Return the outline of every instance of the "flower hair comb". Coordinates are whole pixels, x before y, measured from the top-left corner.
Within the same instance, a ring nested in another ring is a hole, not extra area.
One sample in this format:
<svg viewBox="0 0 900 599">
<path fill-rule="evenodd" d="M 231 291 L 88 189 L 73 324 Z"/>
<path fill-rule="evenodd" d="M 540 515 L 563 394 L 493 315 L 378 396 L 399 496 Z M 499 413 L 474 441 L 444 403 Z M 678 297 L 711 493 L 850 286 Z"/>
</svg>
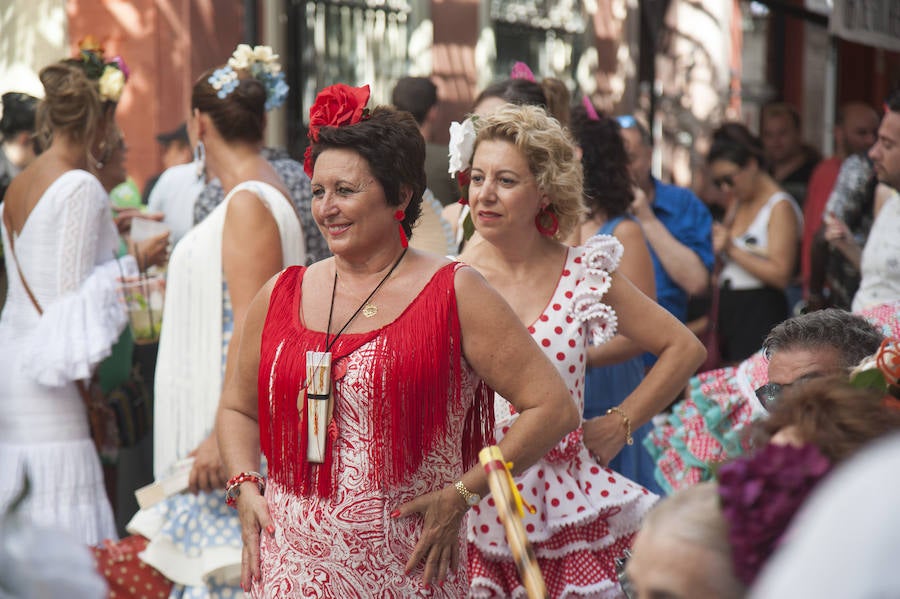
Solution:
<svg viewBox="0 0 900 599">
<path fill-rule="evenodd" d="M 103 47 L 93 35 L 89 35 L 79 41 L 79 52 L 78 57 L 71 60 L 81 66 L 89 78 L 97 80 L 101 100 L 115 103 L 119 101 L 130 72 L 122 56 L 115 56 L 109 62 L 105 61 L 104 55 L 105 51 Z"/>
<path fill-rule="evenodd" d="M 755 454 L 743 456 L 721 466 L 718 472 L 718 486 L 722 513 L 729 526 L 728 537 L 732 550 L 732 559 L 736 575 L 747 585 L 751 585 L 767 560 L 779 545 L 794 516 L 808 496 L 831 469 L 831 462 L 812 444 L 799 447 L 769 443 Z"/>
<path fill-rule="evenodd" d="M 536 79 L 532 71 L 525 62 L 518 61 L 513 64 L 510 74 L 510 79 L 523 79 L 532 82 L 536 82 Z"/>
<path fill-rule="evenodd" d="M 311 142 L 316 142 L 319 138 L 319 132 L 322 127 L 338 127 L 356 124 L 369 117 L 367 106 L 370 96 L 370 89 L 368 85 L 360 87 L 354 87 L 339 83 L 326 87 L 320 91 L 310 109 L 310 117 L 308 135 Z M 313 169 L 311 152 L 312 148 L 310 144 L 306 150 L 304 157 L 304 170 L 308 176 L 312 177 Z"/>
<path fill-rule="evenodd" d="M 289 90 L 279 61 L 279 55 L 274 53 L 270 46 L 258 46 L 252 47 L 246 44 L 239 44 L 225 66 L 215 71 L 207 80 L 217 93 L 217 97 L 224 99 L 238 86 L 239 82 L 237 71 L 241 70 L 249 72 L 251 76 L 259 81 L 264 85 L 266 92 L 265 110 L 268 111 L 279 107 L 285 103 Z"/>
<path fill-rule="evenodd" d="M 850 374 L 850 381 L 853 386 L 861 388 L 873 388 L 885 393 L 885 402 L 893 407 L 900 409 L 900 342 L 894 339 L 884 339 L 875 354 L 864 359 Z"/>
</svg>

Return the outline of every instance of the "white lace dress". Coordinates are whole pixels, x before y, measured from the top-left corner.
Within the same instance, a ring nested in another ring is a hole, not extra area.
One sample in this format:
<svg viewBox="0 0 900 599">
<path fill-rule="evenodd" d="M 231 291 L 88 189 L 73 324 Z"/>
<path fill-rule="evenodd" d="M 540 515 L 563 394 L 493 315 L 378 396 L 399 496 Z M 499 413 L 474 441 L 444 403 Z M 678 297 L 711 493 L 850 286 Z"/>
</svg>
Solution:
<svg viewBox="0 0 900 599">
<path fill-rule="evenodd" d="M 136 268 L 132 258 L 113 259 L 119 240 L 111 215 L 108 196 L 96 178 L 84 171 L 72 170 L 59 177 L 40 198 L 14 242 L 22 272 L 45 313 L 40 317 L 19 279 L 5 226 L 2 233 L 5 264 L 9 279 L 9 293 L 0 321 L 0 514 L 21 489 L 26 473 L 32 485 L 24 514 L 43 525 L 66 530 L 88 545 L 116 536 L 115 524 L 105 491 L 101 467 L 90 434 L 84 405 L 73 381 L 89 377 L 97 364 L 107 356 L 128 320 L 116 288 L 120 273 L 135 274 Z"/>
</svg>

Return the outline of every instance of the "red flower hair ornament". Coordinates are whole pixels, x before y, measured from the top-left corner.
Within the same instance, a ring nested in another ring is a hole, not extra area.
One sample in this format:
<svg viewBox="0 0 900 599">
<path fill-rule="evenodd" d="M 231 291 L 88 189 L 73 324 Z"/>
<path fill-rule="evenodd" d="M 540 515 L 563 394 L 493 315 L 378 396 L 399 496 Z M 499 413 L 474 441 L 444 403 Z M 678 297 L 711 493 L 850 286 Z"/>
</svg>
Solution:
<svg viewBox="0 0 900 599">
<path fill-rule="evenodd" d="M 885 393 L 885 403 L 891 407 L 900 409 L 900 340 L 888 338 L 884 340 L 876 353 L 864 359 L 850 374 L 850 381 L 853 386 L 861 388 L 873 388 Z"/>
<path fill-rule="evenodd" d="M 370 97 L 370 89 L 368 85 L 360 87 L 353 87 L 339 83 L 325 88 L 319 93 L 310 109 L 310 116 L 308 136 L 311 142 L 317 142 L 319 138 L 319 132 L 322 127 L 337 127 L 356 124 L 368 118 L 368 111 L 366 107 Z M 311 179 L 313 172 L 311 144 L 306 150 L 304 158 L 304 170 Z"/>
</svg>

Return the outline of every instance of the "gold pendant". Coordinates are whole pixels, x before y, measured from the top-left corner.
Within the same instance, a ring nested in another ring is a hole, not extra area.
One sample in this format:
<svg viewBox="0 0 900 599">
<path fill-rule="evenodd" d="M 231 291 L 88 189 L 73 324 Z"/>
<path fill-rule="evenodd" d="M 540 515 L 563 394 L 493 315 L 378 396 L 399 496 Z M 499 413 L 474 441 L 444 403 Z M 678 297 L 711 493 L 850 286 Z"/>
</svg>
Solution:
<svg viewBox="0 0 900 599">
<path fill-rule="evenodd" d="M 366 303 L 361 313 L 367 318 L 372 318 L 377 314 L 378 310 L 377 306 L 370 303 Z"/>
</svg>

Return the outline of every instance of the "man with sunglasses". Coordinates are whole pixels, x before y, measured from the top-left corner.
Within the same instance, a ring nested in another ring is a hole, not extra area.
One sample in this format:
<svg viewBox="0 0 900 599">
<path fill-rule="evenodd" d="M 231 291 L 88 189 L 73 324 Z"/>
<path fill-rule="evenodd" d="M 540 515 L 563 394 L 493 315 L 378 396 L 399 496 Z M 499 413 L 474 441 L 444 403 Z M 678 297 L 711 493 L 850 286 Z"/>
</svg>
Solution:
<svg viewBox="0 0 900 599">
<path fill-rule="evenodd" d="M 756 389 L 756 395 L 763 407 L 769 410 L 774 406 L 784 389 L 809 379 L 832 374 L 847 373 L 864 358 L 876 353 L 884 336 L 871 324 L 860 316 L 838 309 L 826 309 L 791 318 L 774 327 L 763 344 L 768 361 L 768 383 Z"/>
<path fill-rule="evenodd" d="M 652 248 L 651 256 L 653 261 L 658 302 L 682 322 L 686 321 L 688 297 L 706 294 L 714 259 L 712 244 L 712 218 L 706 205 L 689 189 L 663 183 L 651 176 L 650 168 L 654 141 L 645 126 L 631 115 L 617 117 L 629 161 L 629 168 L 635 184 L 641 193 L 636 193 L 632 211 Z"/>
</svg>

